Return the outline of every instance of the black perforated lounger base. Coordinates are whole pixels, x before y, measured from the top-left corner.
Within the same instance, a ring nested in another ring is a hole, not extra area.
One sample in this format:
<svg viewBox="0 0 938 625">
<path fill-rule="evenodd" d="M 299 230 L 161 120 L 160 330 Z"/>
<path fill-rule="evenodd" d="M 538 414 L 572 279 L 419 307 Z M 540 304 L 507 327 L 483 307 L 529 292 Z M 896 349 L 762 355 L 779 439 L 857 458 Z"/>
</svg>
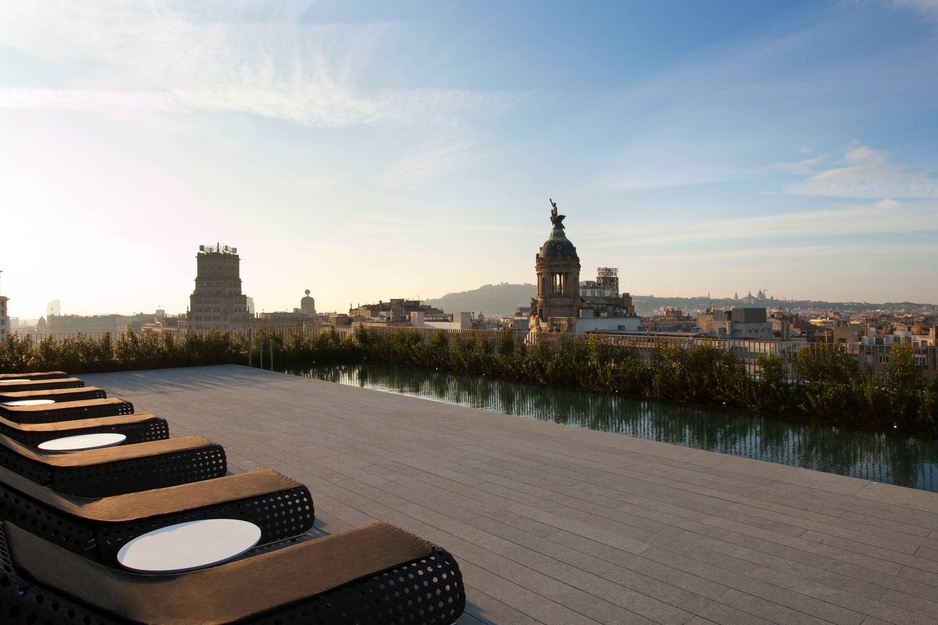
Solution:
<svg viewBox="0 0 938 625">
<path fill-rule="evenodd" d="M 14 526 L 4 523 L 0 538 L 0 613 L 10 625 L 110 625 L 133 623 L 168 625 L 451 625 L 465 610 L 465 593 L 459 566 L 449 552 L 389 525 L 377 524 L 228 564 L 175 575 L 148 576 L 102 567 L 58 548 Z"/>
<path fill-rule="evenodd" d="M 135 413 L 135 414 L 51 423 L 22 424 L 0 417 L 0 434 L 31 447 L 38 447 L 41 443 L 57 438 L 95 433 L 120 433 L 126 436 L 125 444 L 132 444 L 169 438 L 169 427 L 167 421 L 150 413 Z"/>
<path fill-rule="evenodd" d="M 96 499 L 88 499 L 65 496 L 0 468 L 0 519 L 9 521 L 66 549 L 103 563 L 115 563 L 117 553 L 126 542 L 146 532 L 170 525 L 208 518 L 230 518 L 248 521 L 261 528 L 261 544 L 297 536 L 309 530 L 315 521 L 312 496 L 306 486 L 269 469 L 260 470 L 177 486 Z"/>
<path fill-rule="evenodd" d="M 223 476 L 227 471 L 227 461 L 223 447 L 203 437 L 190 436 L 63 453 L 44 452 L 0 435 L 0 466 L 27 477 L 36 482 L 50 487 L 59 492 L 84 497 L 101 497 L 210 479 Z"/>
<path fill-rule="evenodd" d="M 0 406 L 0 414 L 9 420 L 25 424 L 30 423 L 34 424 L 86 419 L 120 415 L 127 415 L 135 413 L 133 403 L 117 398 L 105 398 L 74 401 L 58 402 L 50 405 L 14 406 Z"/>
<path fill-rule="evenodd" d="M 22 391 L 6 392 L 0 386 L 0 403 L 28 400 L 46 399 L 58 402 L 78 401 L 94 399 L 102 399 L 107 398 L 106 390 L 96 387 L 85 387 L 76 388 L 56 389 L 33 391 Z"/>
</svg>

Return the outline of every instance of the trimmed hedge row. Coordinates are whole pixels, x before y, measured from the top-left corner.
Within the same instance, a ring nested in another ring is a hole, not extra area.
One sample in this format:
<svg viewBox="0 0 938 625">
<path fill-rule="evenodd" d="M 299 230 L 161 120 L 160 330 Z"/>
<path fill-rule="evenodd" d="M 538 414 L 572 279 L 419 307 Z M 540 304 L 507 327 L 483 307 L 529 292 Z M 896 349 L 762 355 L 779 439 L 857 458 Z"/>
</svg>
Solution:
<svg viewBox="0 0 938 625">
<path fill-rule="evenodd" d="M 506 329 L 496 340 L 482 333 L 447 334 L 438 332 L 427 342 L 414 330 L 376 331 L 360 327 L 353 338 L 365 359 L 443 370 L 461 374 L 491 376 L 540 385 L 554 385 L 586 390 L 783 414 L 819 422 L 856 426 L 882 431 L 900 431 L 904 433 L 938 433 L 938 380 L 925 380 L 915 362 L 913 349 L 908 343 L 894 345 L 882 374 L 864 375 L 843 345 L 812 345 L 797 351 L 793 357 L 794 381 L 788 363 L 778 356 L 758 356 L 758 375 L 750 375 L 744 362 L 728 351 L 706 342 L 687 347 L 667 341 L 657 342 L 649 355 L 615 345 L 602 335 L 578 336 L 548 336 L 530 343 Z"/>
<path fill-rule="evenodd" d="M 238 363 L 247 362 L 245 335 L 218 331 L 201 334 L 193 333 L 177 336 L 145 331 L 138 333 L 130 332 L 120 335 L 116 342 L 108 332 L 96 339 L 82 334 L 62 339 L 47 337 L 35 342 L 31 335 L 10 334 L 0 345 L 0 372 L 23 372 L 49 370 L 63 370 L 74 374 Z"/>
<path fill-rule="evenodd" d="M 938 433 L 938 380 L 924 380 L 915 364 L 913 348 L 908 344 L 895 344 L 882 373 L 867 377 L 842 345 L 813 345 L 800 350 L 793 356 L 794 381 L 787 363 L 777 356 L 759 356 L 757 376 L 750 375 L 744 362 L 729 352 L 707 342 L 686 347 L 663 340 L 643 354 L 634 349 L 619 347 L 600 335 L 580 336 L 549 335 L 532 342 L 509 330 L 494 336 L 476 331 L 450 335 L 440 330 L 427 339 L 414 329 L 377 330 L 361 327 L 351 334 L 339 334 L 334 329 L 310 336 L 259 330 L 250 344 L 244 334 L 215 331 L 203 334 L 190 333 L 178 336 L 148 332 L 122 334 L 115 342 L 108 334 L 96 340 L 82 335 L 62 340 L 44 339 L 34 345 L 31 336 L 10 335 L 0 346 L 0 372 L 21 372 L 58 369 L 79 373 L 222 364 L 259 364 L 262 355 L 268 367 L 270 351 L 278 368 L 296 368 L 322 364 L 373 361 L 422 367 L 461 374 L 490 376 L 539 385 L 553 385 L 585 390 L 786 414 L 815 421 L 910 433 Z"/>
</svg>

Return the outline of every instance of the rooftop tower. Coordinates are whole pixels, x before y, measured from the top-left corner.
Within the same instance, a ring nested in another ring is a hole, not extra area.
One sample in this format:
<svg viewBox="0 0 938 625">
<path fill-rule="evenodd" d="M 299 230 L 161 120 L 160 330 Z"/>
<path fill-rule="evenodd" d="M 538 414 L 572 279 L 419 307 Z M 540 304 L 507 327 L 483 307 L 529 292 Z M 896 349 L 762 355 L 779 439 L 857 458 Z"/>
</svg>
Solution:
<svg viewBox="0 0 938 625">
<path fill-rule="evenodd" d="M 240 259 L 236 248 L 218 244 L 200 246 L 197 256 L 197 275 L 195 281 L 195 289 L 190 297 L 187 327 L 192 330 L 202 331 L 214 329 L 227 330 L 247 329 L 251 322 L 246 295 L 242 294 L 240 274 Z"/>
<path fill-rule="evenodd" d="M 565 237 L 563 221 L 566 215 L 559 215 L 556 203 L 551 199 L 552 210 L 550 218 L 553 226 L 550 236 L 542 246 L 535 258 L 535 265 L 537 276 L 537 297 L 532 300 L 529 330 L 536 332 L 574 332 L 580 306 L 579 282 L 580 262 L 575 246 Z"/>
</svg>

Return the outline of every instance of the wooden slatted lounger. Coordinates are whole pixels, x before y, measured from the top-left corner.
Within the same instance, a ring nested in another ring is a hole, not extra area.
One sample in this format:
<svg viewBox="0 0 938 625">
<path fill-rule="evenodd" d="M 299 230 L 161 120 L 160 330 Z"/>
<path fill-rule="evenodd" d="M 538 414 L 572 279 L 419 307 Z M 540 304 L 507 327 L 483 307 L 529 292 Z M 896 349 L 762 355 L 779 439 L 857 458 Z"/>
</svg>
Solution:
<svg viewBox="0 0 938 625">
<path fill-rule="evenodd" d="M 11 625 L 42 623 L 69 625 L 110 625 L 133 623 L 152 625 L 293 624 L 362 625 L 448 625 L 455 622 L 465 610 L 465 592 L 458 564 L 447 551 L 388 524 L 375 524 L 209 568 L 170 575 L 143 575 L 108 568 L 81 558 L 6 522 L 0 532 L 0 558 L 5 564 L 0 571 L 0 605 L 10 604 Z"/>
<path fill-rule="evenodd" d="M 52 389 L 28 391 L 15 391 L 9 392 L 4 390 L 0 384 L 0 403 L 12 401 L 17 401 L 37 399 L 50 399 L 60 402 L 94 399 L 102 399 L 107 397 L 106 391 L 100 388 L 87 386 L 76 388 Z"/>
<path fill-rule="evenodd" d="M 110 566 L 117 566 L 116 554 L 127 541 L 152 530 L 189 521 L 212 518 L 230 518 L 252 522 L 261 529 L 261 542 L 266 543 L 294 537 L 309 531 L 314 523 L 313 501 L 307 486 L 271 470 L 265 469 L 192 483 L 102 498 L 85 498 L 62 495 L 0 467 L 0 517 L 68 550 Z"/>
<path fill-rule="evenodd" d="M 77 378 L 69 378 L 43 379 L 39 379 L 32 381 L 19 382 L 5 381 L 0 378 L 0 388 L 5 392 L 53 389 L 66 388 L 79 388 L 84 386 L 84 382 Z M 21 377 L 14 377 L 13 380 L 26 379 Z M 5 380 L 12 380 L 9 377 Z"/>
<path fill-rule="evenodd" d="M 26 477 L 37 483 L 62 493 L 88 497 L 100 497 L 209 479 L 223 476 L 227 471 L 226 455 L 221 445 L 199 436 L 190 436 L 133 444 L 64 453 L 46 452 L 29 447 L 0 434 L 0 466 Z"/>
<path fill-rule="evenodd" d="M 107 398 L 105 399 L 95 399 L 59 402 L 51 404 L 16 406 L 6 406 L 0 405 L 0 415 L 10 420 L 22 423 L 43 423 L 83 419 L 119 415 L 133 414 L 134 408 L 133 403 L 117 398 Z"/>
<path fill-rule="evenodd" d="M 7 379 L 19 379 L 42 380 L 66 378 L 70 377 L 65 371 L 44 371 L 42 372 L 34 372 L 12 373 L 0 374 L 0 381 Z"/>
<path fill-rule="evenodd" d="M 95 433 L 120 433 L 126 436 L 125 445 L 169 438 L 169 427 L 167 421 L 151 413 L 135 413 L 135 414 L 112 416 L 79 420 L 44 423 L 19 423 L 0 417 L 0 434 L 31 447 L 36 447 L 42 443 L 56 438 Z"/>
</svg>

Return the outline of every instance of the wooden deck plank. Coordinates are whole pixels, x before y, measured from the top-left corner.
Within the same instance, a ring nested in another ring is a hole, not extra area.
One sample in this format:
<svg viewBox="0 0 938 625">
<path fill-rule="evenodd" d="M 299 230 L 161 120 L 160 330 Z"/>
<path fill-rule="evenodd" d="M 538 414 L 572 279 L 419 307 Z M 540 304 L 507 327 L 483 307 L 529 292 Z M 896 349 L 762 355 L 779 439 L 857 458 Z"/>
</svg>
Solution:
<svg viewBox="0 0 938 625">
<path fill-rule="evenodd" d="M 706 623 L 835 623 L 844 625 L 935 623 L 938 609 L 938 494 L 907 489 L 616 435 L 235 366 L 85 375 L 80 378 L 169 421 L 173 437 L 198 433 L 224 445 L 234 473 L 269 466 L 307 484 L 314 495 L 318 528 L 330 534 L 378 520 L 392 523 L 449 549 L 464 569 L 469 605 L 459 625 L 499 625 L 648 623 L 702 625 Z"/>
</svg>

